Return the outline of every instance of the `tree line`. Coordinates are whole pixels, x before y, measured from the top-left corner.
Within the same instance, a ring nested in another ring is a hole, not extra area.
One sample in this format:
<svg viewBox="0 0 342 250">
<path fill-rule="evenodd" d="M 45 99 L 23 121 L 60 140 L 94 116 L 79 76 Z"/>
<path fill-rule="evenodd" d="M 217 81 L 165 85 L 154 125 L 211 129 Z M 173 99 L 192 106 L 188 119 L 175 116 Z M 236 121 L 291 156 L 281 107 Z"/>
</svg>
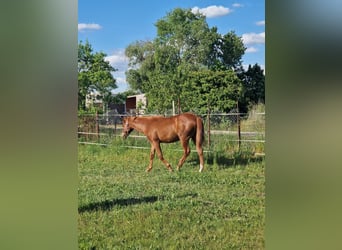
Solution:
<svg viewBox="0 0 342 250">
<path fill-rule="evenodd" d="M 106 55 L 102 53 L 94 53 L 89 42 L 79 44 L 78 70 L 79 74 L 78 80 L 79 84 L 79 109 L 85 109 L 85 95 L 91 91 L 97 91 L 104 102 L 122 102 L 127 94 L 140 93 L 145 93 L 148 100 L 147 112 L 163 113 L 172 108 L 172 104 L 176 103 L 179 112 L 192 111 L 198 113 L 202 113 L 208 110 L 222 112 L 228 112 L 239 106 L 240 112 L 247 112 L 250 105 L 260 102 L 265 104 L 265 79 L 264 72 L 258 64 L 251 65 L 245 70 L 242 66 L 242 58 L 246 49 L 241 38 L 231 31 L 223 35 L 218 32 L 216 27 L 209 28 L 205 16 L 199 13 L 194 13 L 189 9 L 176 8 L 155 23 L 157 34 L 153 40 L 132 42 L 124 51 L 129 60 L 129 68 L 126 72 L 126 78 L 131 90 L 127 93 L 122 93 L 114 98 L 110 91 L 116 87 L 116 82 L 111 73 L 116 70 L 104 59 Z"/>
</svg>

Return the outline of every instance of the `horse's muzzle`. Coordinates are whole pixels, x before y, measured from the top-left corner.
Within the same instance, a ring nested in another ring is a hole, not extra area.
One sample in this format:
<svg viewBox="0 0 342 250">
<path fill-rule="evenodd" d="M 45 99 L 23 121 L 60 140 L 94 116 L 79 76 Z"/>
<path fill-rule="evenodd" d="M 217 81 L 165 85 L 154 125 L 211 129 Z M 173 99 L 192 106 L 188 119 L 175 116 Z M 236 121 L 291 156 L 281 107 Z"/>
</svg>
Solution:
<svg viewBox="0 0 342 250">
<path fill-rule="evenodd" d="M 134 129 L 130 129 L 128 130 L 124 130 L 122 133 L 123 140 L 124 139 L 126 139 L 130 134 L 133 130 Z"/>
</svg>

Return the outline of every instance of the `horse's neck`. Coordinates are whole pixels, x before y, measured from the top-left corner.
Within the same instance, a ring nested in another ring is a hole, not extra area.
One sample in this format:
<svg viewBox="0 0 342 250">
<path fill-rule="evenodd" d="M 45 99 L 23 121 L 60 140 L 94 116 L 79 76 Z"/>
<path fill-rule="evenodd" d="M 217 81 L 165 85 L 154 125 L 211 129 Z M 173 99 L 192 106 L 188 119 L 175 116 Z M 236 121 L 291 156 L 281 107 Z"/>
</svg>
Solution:
<svg viewBox="0 0 342 250">
<path fill-rule="evenodd" d="M 145 122 L 146 122 L 144 118 L 137 118 L 134 122 L 133 120 L 132 126 L 134 129 L 145 134 L 146 126 Z"/>
</svg>

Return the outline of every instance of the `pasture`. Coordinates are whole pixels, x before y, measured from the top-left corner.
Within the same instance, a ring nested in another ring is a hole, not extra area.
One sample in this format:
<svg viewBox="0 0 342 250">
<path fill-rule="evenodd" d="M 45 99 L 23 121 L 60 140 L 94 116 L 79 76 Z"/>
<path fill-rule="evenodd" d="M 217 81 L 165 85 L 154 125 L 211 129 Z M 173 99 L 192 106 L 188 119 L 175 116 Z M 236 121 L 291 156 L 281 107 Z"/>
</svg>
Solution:
<svg viewBox="0 0 342 250">
<path fill-rule="evenodd" d="M 264 249 L 265 207 L 265 163 L 264 158 L 259 158 L 250 153 L 253 146 L 245 146 L 238 152 L 230 147 L 229 143 L 214 143 L 218 146 L 213 151 L 204 153 L 205 167 L 202 173 L 198 172 L 199 161 L 194 145 L 190 143 L 192 152 L 179 172 L 175 171 L 170 173 L 160 160 L 156 156 L 152 172 L 145 172 L 149 159 L 149 149 L 142 149 L 126 148 L 126 146 L 149 147 L 143 139 L 136 139 L 128 138 L 125 142 L 120 138 L 113 137 L 109 146 L 105 147 L 90 145 L 79 145 L 78 158 L 79 183 L 78 194 L 79 203 L 78 214 L 78 231 L 79 249 Z M 171 164 L 174 170 L 182 154 L 181 147 L 178 142 L 173 144 L 162 144 L 163 155 Z"/>
</svg>

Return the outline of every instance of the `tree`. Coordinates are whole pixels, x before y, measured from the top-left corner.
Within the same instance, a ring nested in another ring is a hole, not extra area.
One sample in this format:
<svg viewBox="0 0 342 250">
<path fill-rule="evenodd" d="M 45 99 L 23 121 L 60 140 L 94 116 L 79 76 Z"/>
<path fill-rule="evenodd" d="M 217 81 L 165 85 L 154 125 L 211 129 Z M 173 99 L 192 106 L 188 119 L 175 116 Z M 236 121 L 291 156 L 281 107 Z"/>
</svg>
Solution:
<svg viewBox="0 0 342 250">
<path fill-rule="evenodd" d="M 224 35 L 220 35 L 215 44 L 213 53 L 216 60 L 215 68 L 231 69 L 235 70 L 241 66 L 241 59 L 246 49 L 243 43 L 242 38 L 237 36 L 233 30 Z"/>
<path fill-rule="evenodd" d="M 235 108 L 242 91 L 242 83 L 233 70 L 211 71 L 213 70 L 203 70 L 191 73 L 185 86 L 190 90 L 183 93 L 182 99 L 184 100 L 185 111 L 193 111 L 199 113 L 206 113 L 209 107 L 212 112 L 228 112 Z"/>
<path fill-rule="evenodd" d="M 185 100 L 182 100 L 190 90 L 186 84 L 189 80 L 189 76 L 194 72 L 198 72 L 207 69 L 214 71 L 230 70 L 241 65 L 241 58 L 245 50 L 241 38 L 236 36 L 235 32 L 230 32 L 225 35 L 217 34 L 217 27 L 209 28 L 204 15 L 198 13 L 194 13 L 189 9 L 183 9 L 177 8 L 156 22 L 157 36 L 153 41 L 139 42 L 133 43 L 126 48 L 126 55 L 129 59 L 131 69 L 126 72 L 127 80 L 132 88 L 145 93 L 149 101 L 148 105 L 150 109 L 160 112 L 170 109 L 173 101 L 181 105 L 183 110 L 186 110 Z"/>
<path fill-rule="evenodd" d="M 204 64 L 209 52 L 209 43 L 204 41 L 205 33 L 210 31 L 205 21 L 205 17 L 199 14 L 195 14 L 188 10 L 176 9 L 164 18 L 157 21 L 156 25 L 157 29 L 157 36 L 153 42 L 136 42 L 127 47 L 126 54 L 130 59 L 130 64 L 131 68 L 126 75 L 131 87 L 145 93 L 149 101 L 149 108 L 162 112 L 172 105 L 172 101 L 179 100 L 182 90 L 181 86 L 190 70 L 197 69 Z"/>
<path fill-rule="evenodd" d="M 94 53 L 92 48 L 88 40 L 84 45 L 81 40 L 78 46 L 78 104 L 79 110 L 85 110 L 86 108 L 85 103 L 87 94 L 94 92 L 98 92 L 98 98 L 102 99 L 104 103 L 108 103 L 113 89 L 117 88 L 116 81 L 113 76 L 111 72 L 117 71 L 109 63 L 108 61 L 105 61 L 106 54 L 102 52 L 98 52 Z"/>
<path fill-rule="evenodd" d="M 247 112 L 248 106 L 259 103 L 265 103 L 265 77 L 264 72 L 258 64 L 254 64 L 253 66 L 249 65 L 247 71 L 245 71 L 242 67 L 238 75 L 242 82 L 243 86 L 241 102 L 241 108 L 243 112 Z"/>
<path fill-rule="evenodd" d="M 154 55 L 154 46 L 153 42 L 147 41 L 136 41 L 128 46 L 125 51 L 126 56 L 129 58 L 129 65 L 130 69 L 126 73 L 126 77 L 127 81 L 132 89 L 142 93 L 147 91 L 145 84 L 149 81 L 149 74 L 155 70 L 153 57 Z"/>
</svg>

